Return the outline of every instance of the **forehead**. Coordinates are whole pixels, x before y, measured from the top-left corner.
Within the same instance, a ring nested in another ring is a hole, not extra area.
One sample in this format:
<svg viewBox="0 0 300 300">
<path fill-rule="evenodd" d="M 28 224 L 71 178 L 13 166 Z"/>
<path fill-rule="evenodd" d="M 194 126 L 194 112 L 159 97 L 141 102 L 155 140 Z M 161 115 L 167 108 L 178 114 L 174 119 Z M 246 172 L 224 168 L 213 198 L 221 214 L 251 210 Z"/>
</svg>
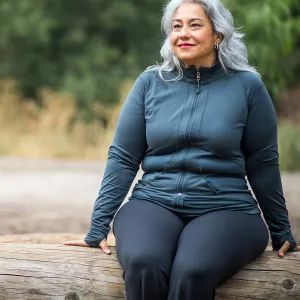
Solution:
<svg viewBox="0 0 300 300">
<path fill-rule="evenodd" d="M 202 6 L 198 3 L 184 3 L 179 6 L 174 15 L 173 19 L 177 19 L 196 18 L 200 18 L 204 20 L 207 20 L 207 17 L 205 12 Z"/>
</svg>

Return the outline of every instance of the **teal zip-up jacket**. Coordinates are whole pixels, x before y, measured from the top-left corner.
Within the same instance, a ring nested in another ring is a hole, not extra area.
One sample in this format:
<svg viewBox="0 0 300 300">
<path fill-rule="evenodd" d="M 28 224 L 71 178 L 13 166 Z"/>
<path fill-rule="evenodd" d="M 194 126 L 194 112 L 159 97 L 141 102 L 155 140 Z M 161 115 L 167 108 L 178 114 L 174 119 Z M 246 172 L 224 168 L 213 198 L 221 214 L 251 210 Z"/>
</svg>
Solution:
<svg viewBox="0 0 300 300">
<path fill-rule="evenodd" d="M 164 81 L 160 78 L 157 70 L 146 71 L 138 77 L 127 98 L 120 114 L 114 138 L 111 146 L 102 184 L 92 214 L 91 228 L 84 240 L 91 246 L 97 247 L 100 241 L 107 237 L 112 219 L 126 196 L 141 164 L 144 172 L 142 179 L 136 184 L 129 200 L 148 200 L 163 206 L 182 216 L 196 216 L 219 210 L 229 210 L 242 211 L 248 214 L 260 214 L 259 204 L 269 228 L 274 249 L 278 250 L 287 239 L 294 248 L 296 244 L 291 232 L 290 224 L 283 194 L 279 166 L 276 116 L 272 102 L 265 87 L 259 77 L 249 72 L 231 71 L 228 75 L 223 69 L 219 61 L 211 67 L 202 67 L 198 70 L 193 66 L 184 69 L 182 79 L 175 81 L 167 81 L 178 77 L 178 72 L 163 72 Z M 246 175 L 257 200 L 257 202 L 247 187 Z"/>
</svg>

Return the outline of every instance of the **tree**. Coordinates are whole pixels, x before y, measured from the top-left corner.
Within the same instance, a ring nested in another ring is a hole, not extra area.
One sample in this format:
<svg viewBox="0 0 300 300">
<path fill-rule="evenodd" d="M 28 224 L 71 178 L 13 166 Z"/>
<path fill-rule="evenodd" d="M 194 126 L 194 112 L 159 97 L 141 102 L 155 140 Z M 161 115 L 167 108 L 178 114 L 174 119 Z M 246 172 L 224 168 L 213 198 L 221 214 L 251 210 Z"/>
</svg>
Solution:
<svg viewBox="0 0 300 300">
<path fill-rule="evenodd" d="M 235 17 L 237 27 L 241 26 L 241 30 L 245 32 L 245 40 L 248 47 L 249 61 L 258 68 L 268 89 L 275 100 L 279 100 L 280 91 L 288 86 L 295 83 L 300 76 L 296 69 L 300 66 L 299 52 L 300 16 L 298 0 L 267 0 L 263 1 L 257 0 L 245 0 L 241 1 L 235 0 L 226 0 L 225 2 Z"/>
<path fill-rule="evenodd" d="M 70 93 L 77 99 L 77 103 L 86 119 L 90 117 L 94 101 L 98 101 L 106 105 L 116 103 L 119 99 L 118 94 L 122 81 L 128 78 L 134 78 L 149 65 L 159 60 L 159 50 L 163 38 L 160 31 L 160 21 L 165 0 L 116 0 L 112 1 L 98 0 L 25 0 L 0 0 L 0 77 L 11 77 L 16 79 L 25 96 L 38 98 L 37 90 L 41 87 L 46 86 L 58 91 Z M 246 33 L 246 42 L 248 46 L 250 62 L 256 66 L 262 74 L 265 83 L 274 99 L 278 99 L 280 90 L 299 79 L 300 23 L 300 5 L 298 0 L 224 0 L 225 5 L 231 10 L 238 26 Z"/>
</svg>

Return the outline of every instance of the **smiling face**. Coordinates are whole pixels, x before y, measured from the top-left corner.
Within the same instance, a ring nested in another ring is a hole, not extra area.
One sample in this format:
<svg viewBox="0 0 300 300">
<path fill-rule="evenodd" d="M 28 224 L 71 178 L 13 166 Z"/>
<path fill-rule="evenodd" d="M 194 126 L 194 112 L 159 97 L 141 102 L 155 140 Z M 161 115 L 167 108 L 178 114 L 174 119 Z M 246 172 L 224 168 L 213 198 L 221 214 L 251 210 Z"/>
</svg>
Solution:
<svg viewBox="0 0 300 300">
<path fill-rule="evenodd" d="M 193 65 L 197 67 L 202 66 L 210 66 L 214 64 L 216 57 L 215 45 L 220 43 L 221 39 L 220 34 L 215 32 L 210 21 L 201 5 L 197 3 L 182 3 L 177 10 L 173 19 L 171 38 L 172 49 L 175 55 L 188 66 Z"/>
</svg>

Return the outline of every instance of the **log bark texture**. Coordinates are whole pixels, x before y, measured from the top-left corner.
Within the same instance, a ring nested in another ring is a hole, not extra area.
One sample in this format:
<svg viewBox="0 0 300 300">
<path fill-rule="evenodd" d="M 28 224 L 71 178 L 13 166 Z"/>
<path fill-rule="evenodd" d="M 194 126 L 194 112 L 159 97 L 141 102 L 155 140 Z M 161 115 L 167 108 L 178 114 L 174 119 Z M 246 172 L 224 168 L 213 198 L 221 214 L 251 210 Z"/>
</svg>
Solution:
<svg viewBox="0 0 300 300">
<path fill-rule="evenodd" d="M 109 256 L 102 253 L 100 249 L 76 247 L 60 245 L 30 244 L 0 244 L 0 300 L 121 300 L 126 299 L 122 274 L 122 270 L 118 262 L 115 252 L 115 248 L 111 247 L 113 253 Z M 300 300 L 300 253 L 292 252 L 282 259 L 277 257 L 276 252 L 267 251 L 259 258 L 247 265 L 232 278 L 217 288 L 216 299 L 237 300 L 248 299 L 283 300 L 288 299 Z"/>
</svg>

